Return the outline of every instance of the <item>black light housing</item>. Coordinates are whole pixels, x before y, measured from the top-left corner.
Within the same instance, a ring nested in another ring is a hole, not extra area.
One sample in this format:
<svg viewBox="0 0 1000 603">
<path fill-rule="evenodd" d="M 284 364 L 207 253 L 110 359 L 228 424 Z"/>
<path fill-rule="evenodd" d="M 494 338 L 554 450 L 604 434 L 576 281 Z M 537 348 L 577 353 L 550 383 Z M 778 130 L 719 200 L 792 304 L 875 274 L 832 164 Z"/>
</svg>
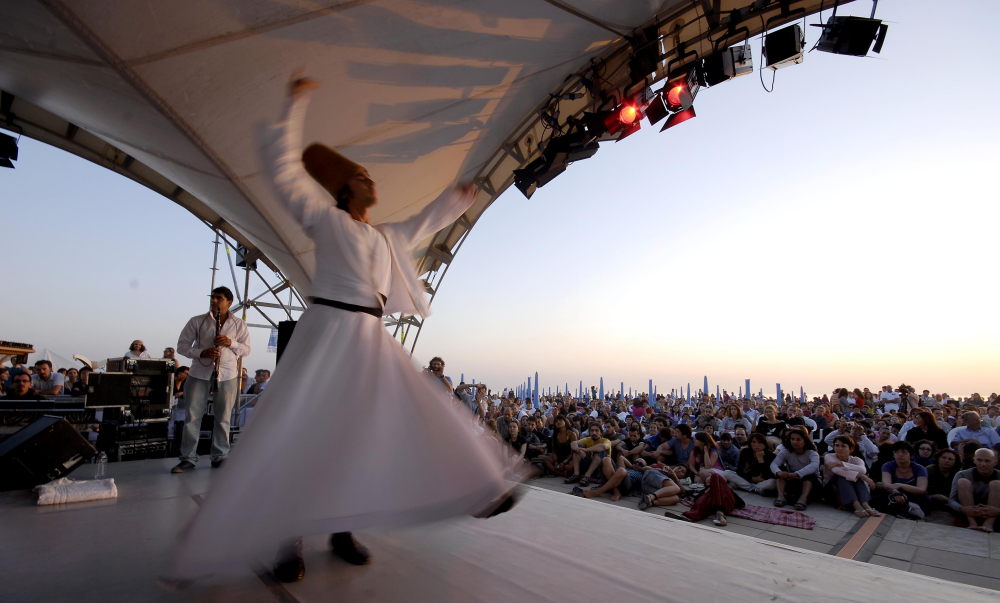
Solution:
<svg viewBox="0 0 1000 603">
<path fill-rule="evenodd" d="M 763 52 L 766 65 L 770 69 L 775 70 L 792 65 L 801 63 L 804 59 L 803 49 L 805 45 L 804 34 L 800 25 L 796 24 L 767 34 L 765 40 Z"/>
<path fill-rule="evenodd" d="M 695 108 L 693 106 L 681 111 L 670 115 L 664 125 L 661 129 L 660 132 L 696 117 Z"/>
<path fill-rule="evenodd" d="M 16 161 L 18 157 L 18 149 L 16 139 L 6 134 L 0 134 L 0 167 L 11 168 L 15 167 L 12 162 L 12 160 Z"/>
<path fill-rule="evenodd" d="M 730 47 L 703 60 L 699 77 L 699 81 L 702 86 L 710 87 L 753 72 L 752 52 L 749 43 Z"/>
<path fill-rule="evenodd" d="M 572 122 L 573 130 L 567 134 L 551 138 L 546 145 L 542 155 L 523 168 L 514 171 L 514 184 L 529 200 L 537 188 L 542 187 L 566 170 L 569 164 L 592 157 L 600 148 L 598 141 L 586 129 L 581 122 Z"/>
<path fill-rule="evenodd" d="M 823 28 L 823 32 L 814 49 L 835 54 L 862 57 L 866 56 L 871 48 L 876 54 L 881 52 L 888 26 L 879 19 L 850 16 L 839 16 L 833 15 L 826 24 L 812 24 Z M 876 45 L 872 48 L 873 41 Z"/>
<path fill-rule="evenodd" d="M 696 69 L 693 68 L 686 73 L 669 79 L 660 92 L 663 103 L 668 111 L 673 112 L 679 112 L 688 109 L 692 104 L 700 88 Z"/>
</svg>

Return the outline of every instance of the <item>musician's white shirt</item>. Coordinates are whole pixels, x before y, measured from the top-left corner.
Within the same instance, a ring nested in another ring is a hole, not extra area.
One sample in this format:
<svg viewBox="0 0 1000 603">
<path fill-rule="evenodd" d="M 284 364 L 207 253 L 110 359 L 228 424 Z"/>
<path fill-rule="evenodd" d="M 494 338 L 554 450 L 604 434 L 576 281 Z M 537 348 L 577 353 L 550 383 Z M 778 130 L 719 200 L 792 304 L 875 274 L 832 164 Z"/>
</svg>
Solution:
<svg viewBox="0 0 1000 603">
<path fill-rule="evenodd" d="M 192 360 L 189 377 L 205 380 L 210 380 L 214 369 L 214 359 L 200 357 L 202 351 L 213 347 L 216 334 L 216 321 L 210 312 L 190 319 L 180 334 L 176 348 L 176 352 Z M 220 334 L 231 339 L 231 346 L 222 348 L 219 372 L 219 381 L 225 381 L 237 378 L 237 357 L 246 357 L 250 354 L 249 334 L 245 323 L 230 312 L 227 320 L 223 323 Z"/>
</svg>

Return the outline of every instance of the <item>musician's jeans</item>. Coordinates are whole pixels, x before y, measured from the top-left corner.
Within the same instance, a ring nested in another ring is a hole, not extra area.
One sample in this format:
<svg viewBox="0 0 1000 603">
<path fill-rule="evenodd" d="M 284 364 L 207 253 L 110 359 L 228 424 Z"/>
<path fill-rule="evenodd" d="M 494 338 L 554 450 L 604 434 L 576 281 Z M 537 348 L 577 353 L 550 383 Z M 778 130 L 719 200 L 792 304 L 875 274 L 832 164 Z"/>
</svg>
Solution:
<svg viewBox="0 0 1000 603">
<path fill-rule="evenodd" d="M 197 449 L 203 416 L 206 412 L 212 381 L 188 377 L 184 385 L 184 398 L 186 405 L 186 415 L 183 429 L 180 460 L 198 463 Z M 237 398 L 238 388 L 238 377 L 230 380 L 220 382 L 213 406 L 213 413 L 215 418 L 212 441 L 211 456 L 213 462 L 227 458 L 230 447 L 229 438 L 230 422 L 233 407 Z"/>
</svg>

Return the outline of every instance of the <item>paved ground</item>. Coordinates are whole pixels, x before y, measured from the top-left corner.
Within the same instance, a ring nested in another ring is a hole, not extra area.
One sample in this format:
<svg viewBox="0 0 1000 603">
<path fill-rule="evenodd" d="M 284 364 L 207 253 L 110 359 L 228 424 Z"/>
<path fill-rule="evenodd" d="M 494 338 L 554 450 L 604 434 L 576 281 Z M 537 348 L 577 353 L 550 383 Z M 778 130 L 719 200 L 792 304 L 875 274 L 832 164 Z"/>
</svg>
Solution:
<svg viewBox="0 0 1000 603">
<path fill-rule="evenodd" d="M 947 516 L 942 514 L 931 518 L 937 522 L 917 521 L 886 517 L 865 541 L 863 532 L 855 542 L 864 541 L 864 547 L 850 558 L 878 565 L 1000 591 L 1000 534 L 986 534 L 943 524 Z M 868 521 L 821 503 L 810 505 L 806 512 L 818 522 L 813 530 L 777 526 L 738 518 L 728 517 L 728 526 L 722 529 L 812 551 L 835 554 L 843 549 L 845 544 Z M 564 484 L 562 479 L 550 477 L 526 481 L 529 485 L 569 494 L 574 484 Z M 638 511 L 638 498 L 625 497 L 614 503 L 606 496 L 592 500 L 596 504 L 610 504 Z M 772 506 L 773 498 L 741 492 L 741 496 L 749 505 Z M 668 508 L 654 507 L 644 512 L 661 514 Z M 688 508 L 676 504 L 671 510 L 683 511 Z M 713 525 L 709 518 L 702 524 Z"/>
</svg>

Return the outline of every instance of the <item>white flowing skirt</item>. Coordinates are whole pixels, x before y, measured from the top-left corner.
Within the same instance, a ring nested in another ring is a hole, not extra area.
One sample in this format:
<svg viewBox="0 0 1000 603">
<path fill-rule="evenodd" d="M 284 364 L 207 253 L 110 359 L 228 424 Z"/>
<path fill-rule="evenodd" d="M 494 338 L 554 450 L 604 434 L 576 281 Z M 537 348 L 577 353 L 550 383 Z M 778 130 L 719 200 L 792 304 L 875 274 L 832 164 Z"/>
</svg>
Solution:
<svg viewBox="0 0 1000 603">
<path fill-rule="evenodd" d="M 451 405 L 438 384 L 419 372 L 399 343 L 389 336 L 380 318 L 314 304 L 301 318 L 268 387 L 257 403 L 252 420 L 218 473 L 202 506 L 182 536 L 169 576 L 175 579 L 193 579 L 251 559 L 270 560 L 280 543 L 288 537 L 428 522 L 481 511 L 507 489 L 495 450 L 473 432 L 468 409 Z"/>
</svg>

